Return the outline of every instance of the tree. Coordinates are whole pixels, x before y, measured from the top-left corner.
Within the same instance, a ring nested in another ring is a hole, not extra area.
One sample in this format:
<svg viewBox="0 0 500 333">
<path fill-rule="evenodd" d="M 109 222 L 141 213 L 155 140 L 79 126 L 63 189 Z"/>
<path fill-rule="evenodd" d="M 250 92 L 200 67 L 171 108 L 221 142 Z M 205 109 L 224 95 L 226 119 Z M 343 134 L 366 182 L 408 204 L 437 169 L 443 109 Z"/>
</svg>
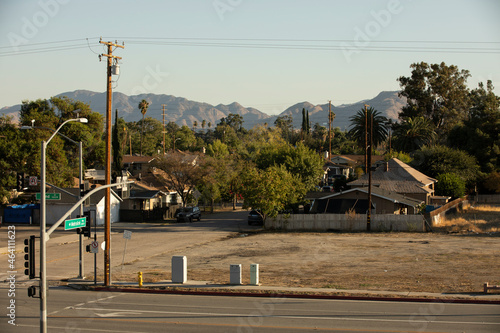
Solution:
<svg viewBox="0 0 500 333">
<path fill-rule="evenodd" d="M 275 126 L 281 130 L 283 138 L 288 142 L 291 142 L 293 130 L 293 117 L 290 115 L 281 115 L 283 116 L 278 116 L 274 123 Z"/>
<path fill-rule="evenodd" d="M 493 172 L 486 177 L 485 178 L 483 182 L 483 186 L 488 192 L 497 194 L 500 193 L 500 172 Z"/>
<path fill-rule="evenodd" d="M 303 183 L 303 187 L 308 191 L 313 189 L 319 182 L 324 172 L 323 169 L 323 161 L 320 155 L 310 149 L 301 143 L 298 143 L 296 147 L 286 144 L 280 146 L 268 145 L 260 151 L 256 158 L 256 166 L 260 169 L 265 170 L 273 166 L 282 166 L 288 171 L 299 179 Z M 302 198 L 306 193 L 304 192 Z"/>
<path fill-rule="evenodd" d="M 146 117 L 138 122 L 131 122 L 126 125 L 129 129 L 129 133 L 132 137 L 132 141 L 133 151 L 140 151 L 142 148 L 142 153 L 147 156 L 151 156 L 156 154 L 164 148 L 162 143 L 163 139 L 163 125 L 161 121 L 150 117 Z"/>
<path fill-rule="evenodd" d="M 144 99 L 139 103 L 138 107 L 142 115 L 142 125 L 143 125 L 141 133 L 141 139 L 140 152 L 141 156 L 143 155 L 143 151 L 142 148 L 143 144 L 144 126 L 144 118 L 150 103 Z"/>
<path fill-rule="evenodd" d="M 357 142 L 358 146 L 363 150 L 365 146 L 365 128 L 367 128 L 368 134 L 368 138 L 370 138 L 371 124 L 371 120 L 373 116 L 373 144 L 371 148 L 373 149 L 381 143 L 384 142 L 388 134 L 387 125 L 387 118 L 383 116 L 376 110 L 372 107 L 366 109 L 366 116 L 365 113 L 365 109 L 362 109 L 357 112 L 356 115 L 350 117 L 349 119 L 351 123 L 351 128 L 348 133 L 353 140 Z M 367 124 L 367 127 L 364 125 Z"/>
<path fill-rule="evenodd" d="M 244 207 L 247 208 L 259 209 L 263 216 L 264 220 L 268 217 L 275 217 L 282 211 L 288 208 L 299 200 L 300 195 L 305 192 L 305 188 L 299 178 L 291 173 L 283 166 L 274 165 L 264 171 L 253 166 L 247 166 L 241 174 L 241 192 L 244 198 Z"/>
<path fill-rule="evenodd" d="M 453 198 L 459 198 L 465 196 L 466 186 L 465 181 L 459 176 L 454 173 L 445 173 L 443 174 L 439 174 L 437 177 L 438 182 L 436 184 L 436 195 L 449 196 Z"/>
<path fill-rule="evenodd" d="M 465 120 L 470 106 L 469 91 L 466 84 L 467 80 L 470 75 L 467 70 L 460 70 L 455 65 L 448 66 L 443 62 L 440 64 L 429 64 L 422 62 L 413 64 L 409 67 L 412 68 L 411 77 L 406 77 L 402 76 L 398 78 L 401 88 L 399 96 L 407 98 L 407 105 L 403 107 L 402 111 L 399 116 L 402 120 L 407 118 L 424 117 L 432 121 L 439 137 L 444 139 L 450 130 L 456 125 Z"/>
<path fill-rule="evenodd" d="M 225 124 L 232 128 L 235 132 L 241 131 L 243 122 L 243 118 L 241 115 L 237 114 L 232 114 L 232 113 L 225 117 L 221 118 L 220 123 L 218 124 L 223 125 Z"/>
<path fill-rule="evenodd" d="M 433 124 L 429 119 L 422 116 L 417 116 L 419 117 L 407 118 L 400 123 L 393 124 L 394 132 L 394 136 L 392 140 L 395 149 L 405 152 L 412 152 L 419 149 L 425 145 L 429 146 L 434 142 L 436 135 Z"/>
<path fill-rule="evenodd" d="M 118 110 L 116 108 L 115 113 L 115 124 L 113 128 L 112 139 L 113 158 L 112 173 L 112 178 L 115 183 L 117 178 L 117 177 L 121 177 L 122 169 L 122 163 L 123 153 L 121 147 L 121 142 L 120 138 L 122 131 L 123 127 L 119 126 Z"/>
<path fill-rule="evenodd" d="M 204 163 L 203 156 L 196 154 L 187 154 L 175 152 L 170 154 L 157 156 L 157 157 L 153 163 L 153 166 L 165 172 L 156 174 L 154 175 L 169 188 L 175 190 L 181 199 L 184 207 L 187 203 L 188 195 L 191 194 L 196 185 L 202 183 L 204 178 L 209 174 L 209 170 L 203 167 Z"/>
<path fill-rule="evenodd" d="M 479 174 L 479 167 L 475 158 L 464 151 L 454 149 L 444 146 L 435 146 L 431 147 L 424 147 L 414 153 L 413 157 L 414 159 L 410 165 L 426 175 L 436 178 L 440 174 L 454 173 L 463 179 L 468 186 L 472 186 L 475 182 Z"/>
<path fill-rule="evenodd" d="M 490 173 L 496 170 L 500 171 L 500 97 L 496 96 L 493 91 L 494 88 L 491 81 L 488 81 L 485 89 L 484 84 L 480 82 L 479 87 L 471 92 L 471 102 L 472 106 L 469 113 L 469 117 L 463 123 L 456 126 L 451 130 L 448 139 L 448 144 L 452 147 L 466 150 L 470 154 L 476 157 L 480 165 L 483 172 Z"/>
</svg>

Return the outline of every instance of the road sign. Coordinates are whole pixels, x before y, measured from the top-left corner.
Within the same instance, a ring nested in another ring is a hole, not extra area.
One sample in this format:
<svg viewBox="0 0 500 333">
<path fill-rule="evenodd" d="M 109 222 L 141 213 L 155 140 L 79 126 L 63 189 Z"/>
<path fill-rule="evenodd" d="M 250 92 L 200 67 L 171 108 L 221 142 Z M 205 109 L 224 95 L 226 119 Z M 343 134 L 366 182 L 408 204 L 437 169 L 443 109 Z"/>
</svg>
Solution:
<svg viewBox="0 0 500 333">
<path fill-rule="evenodd" d="M 69 230 L 87 226 L 86 225 L 86 217 L 82 217 L 81 218 L 71 219 L 69 220 L 65 220 L 65 230 Z"/>
<path fill-rule="evenodd" d="M 29 186 L 36 186 L 38 181 L 37 177 L 35 176 L 30 176 L 29 179 Z"/>
<path fill-rule="evenodd" d="M 99 248 L 98 245 L 98 241 L 92 241 L 90 249 L 91 249 L 91 253 L 98 253 Z"/>
<path fill-rule="evenodd" d="M 61 200 L 61 193 L 46 193 L 45 198 L 46 196 L 46 200 Z M 41 193 L 36 193 L 36 200 L 40 200 L 41 198 Z"/>
</svg>

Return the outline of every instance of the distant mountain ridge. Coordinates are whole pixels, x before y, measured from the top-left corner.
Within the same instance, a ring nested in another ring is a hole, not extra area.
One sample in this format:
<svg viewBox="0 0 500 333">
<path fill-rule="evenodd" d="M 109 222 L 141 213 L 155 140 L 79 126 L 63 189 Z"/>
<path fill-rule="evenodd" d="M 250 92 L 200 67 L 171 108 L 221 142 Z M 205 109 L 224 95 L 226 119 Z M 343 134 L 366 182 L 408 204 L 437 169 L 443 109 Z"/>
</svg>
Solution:
<svg viewBox="0 0 500 333">
<path fill-rule="evenodd" d="M 192 128 L 194 121 L 198 123 L 199 129 L 203 120 L 212 124 L 213 129 L 220 119 L 232 113 L 241 115 L 244 121 L 243 126 L 248 129 L 258 124 L 266 123 L 272 126 L 279 116 L 288 115 L 292 116 L 294 128 L 300 128 L 302 120 L 302 109 L 304 108 L 309 111 L 309 119 L 312 127 L 315 123 L 327 126 L 328 118 L 328 104 L 314 105 L 306 101 L 291 106 L 278 115 L 271 116 L 251 107 L 246 108 L 236 102 L 227 105 L 221 104 L 214 106 L 207 103 L 192 101 L 185 98 L 169 95 L 145 94 L 130 96 L 116 91 L 113 95 L 113 105 L 112 110 L 118 109 L 119 116 L 127 122 L 140 120 L 142 116 L 138 108 L 139 103 L 143 98 L 151 103 L 145 116 L 163 121 L 162 104 L 166 107 L 165 122 L 173 121 L 180 125 L 186 125 Z M 406 103 L 406 99 L 398 97 L 398 91 L 385 91 L 380 93 L 374 98 L 347 105 L 336 106 L 332 105 L 332 110 L 336 115 L 332 127 L 338 127 L 343 130 L 347 129 L 350 125 L 349 117 L 353 116 L 367 104 L 376 109 L 383 115 L 391 119 L 396 120 L 401 109 Z M 65 96 L 71 99 L 88 103 L 93 111 L 105 114 L 106 102 L 106 92 L 101 93 L 85 90 L 77 90 L 59 94 L 58 97 Z M 18 113 L 20 109 L 20 105 L 0 109 L 0 113 L 11 115 L 18 119 Z"/>
</svg>

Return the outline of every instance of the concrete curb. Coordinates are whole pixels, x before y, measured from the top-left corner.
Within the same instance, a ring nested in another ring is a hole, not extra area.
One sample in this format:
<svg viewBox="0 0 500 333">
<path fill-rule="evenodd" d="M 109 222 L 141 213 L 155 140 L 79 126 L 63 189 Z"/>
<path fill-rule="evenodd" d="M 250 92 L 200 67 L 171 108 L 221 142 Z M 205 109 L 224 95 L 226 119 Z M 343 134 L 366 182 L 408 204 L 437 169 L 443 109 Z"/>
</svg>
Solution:
<svg viewBox="0 0 500 333">
<path fill-rule="evenodd" d="M 140 288 L 136 288 L 132 287 L 128 288 L 109 286 L 111 287 L 101 286 L 79 285 L 67 285 L 70 287 L 81 290 L 87 290 L 113 292 L 143 293 L 164 294 L 219 296 L 248 297 L 274 297 L 287 298 L 318 299 L 347 300 L 400 302 L 439 303 L 474 304 L 486 304 L 495 305 L 500 304 L 500 299 L 491 300 L 451 298 L 444 295 L 441 297 L 397 297 L 373 296 L 333 295 L 316 294 L 308 293 L 303 294 L 297 293 L 288 293 L 284 287 L 281 291 L 275 291 L 264 290 L 256 292 L 252 292 L 244 290 L 238 291 L 229 291 L 223 288 L 216 290 L 209 290 L 205 291 L 182 289 L 157 289 L 158 287 L 154 289 L 146 287 Z"/>
</svg>

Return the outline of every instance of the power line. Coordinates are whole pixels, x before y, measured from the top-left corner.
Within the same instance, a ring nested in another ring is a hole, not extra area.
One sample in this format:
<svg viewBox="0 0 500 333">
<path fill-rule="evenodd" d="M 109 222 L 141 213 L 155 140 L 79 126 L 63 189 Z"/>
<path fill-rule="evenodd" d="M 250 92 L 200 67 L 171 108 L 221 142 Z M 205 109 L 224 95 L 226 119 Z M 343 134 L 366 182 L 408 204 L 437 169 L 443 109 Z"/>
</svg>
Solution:
<svg viewBox="0 0 500 333">
<path fill-rule="evenodd" d="M 120 37 L 119 39 L 126 40 L 127 44 L 140 45 L 195 47 L 260 49 L 307 50 L 318 51 L 358 51 L 381 52 L 413 52 L 424 53 L 428 52 L 455 53 L 495 54 L 500 53 L 500 48 L 496 47 L 500 42 L 486 41 L 453 41 L 449 40 L 435 41 L 390 40 L 384 41 L 377 40 L 363 41 L 357 43 L 353 40 L 335 39 L 314 39 L 308 40 L 304 39 L 240 38 L 198 38 L 164 37 Z M 84 39 L 75 39 L 18 45 L 19 51 L 12 50 L 6 51 L 13 46 L 0 46 L 0 57 L 63 51 L 84 48 L 90 48 L 88 37 Z"/>
</svg>

